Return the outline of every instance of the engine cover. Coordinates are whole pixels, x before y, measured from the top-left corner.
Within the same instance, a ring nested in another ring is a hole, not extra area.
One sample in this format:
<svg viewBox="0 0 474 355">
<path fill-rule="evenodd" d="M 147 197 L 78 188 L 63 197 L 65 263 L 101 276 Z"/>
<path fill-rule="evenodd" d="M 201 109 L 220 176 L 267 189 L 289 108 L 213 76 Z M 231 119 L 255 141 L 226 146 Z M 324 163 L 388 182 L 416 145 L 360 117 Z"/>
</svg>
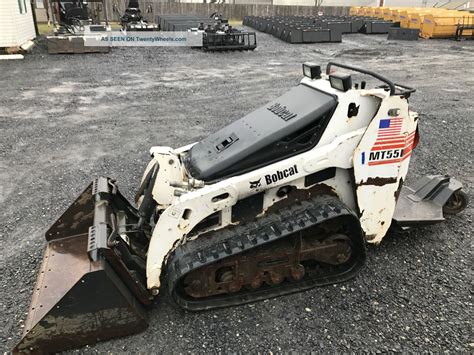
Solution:
<svg viewBox="0 0 474 355">
<path fill-rule="evenodd" d="M 206 181 L 214 180 L 232 175 L 243 173 L 248 170 L 263 166 L 309 149 L 316 145 L 337 104 L 336 97 L 305 85 L 301 84 L 275 100 L 227 126 L 198 143 L 191 148 L 185 163 L 188 170 L 195 178 Z"/>
</svg>

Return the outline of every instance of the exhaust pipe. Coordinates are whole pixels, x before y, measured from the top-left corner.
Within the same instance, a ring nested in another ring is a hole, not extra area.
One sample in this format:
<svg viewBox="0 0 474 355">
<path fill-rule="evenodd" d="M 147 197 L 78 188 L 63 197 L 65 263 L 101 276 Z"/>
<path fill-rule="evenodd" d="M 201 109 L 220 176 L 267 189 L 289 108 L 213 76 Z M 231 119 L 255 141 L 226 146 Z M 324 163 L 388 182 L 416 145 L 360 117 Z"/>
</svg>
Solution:
<svg viewBox="0 0 474 355">
<path fill-rule="evenodd" d="M 148 242 L 147 225 L 136 228 L 139 220 L 138 212 L 120 193 L 112 180 L 100 177 L 91 183 L 54 225 L 46 233 L 47 245 L 42 264 L 34 290 L 23 336 L 13 351 L 14 353 L 35 352 L 52 353 L 142 331 L 147 327 L 145 306 L 150 304 L 152 299 L 145 286 L 145 254 Z"/>
</svg>

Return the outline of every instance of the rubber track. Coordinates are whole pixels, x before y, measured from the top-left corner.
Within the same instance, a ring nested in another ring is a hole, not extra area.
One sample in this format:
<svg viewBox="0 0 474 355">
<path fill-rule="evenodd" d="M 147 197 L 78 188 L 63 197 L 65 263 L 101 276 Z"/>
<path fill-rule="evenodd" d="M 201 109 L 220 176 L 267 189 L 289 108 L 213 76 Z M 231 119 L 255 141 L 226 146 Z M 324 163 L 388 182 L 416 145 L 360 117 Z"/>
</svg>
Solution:
<svg viewBox="0 0 474 355">
<path fill-rule="evenodd" d="M 178 304 L 183 308 L 196 311 L 242 304 L 300 291 L 314 287 L 345 281 L 355 276 L 365 262 L 365 247 L 358 217 L 336 197 L 326 195 L 322 195 L 282 208 L 277 212 L 269 214 L 252 222 L 215 231 L 201 237 L 178 246 L 172 254 L 168 263 L 168 284 L 170 292 Z M 183 290 L 179 290 L 179 282 L 187 274 L 199 268 L 229 257 L 277 240 L 337 217 L 342 218 L 349 227 L 351 241 L 353 250 L 352 265 L 341 273 L 314 279 L 305 279 L 296 283 L 283 282 L 281 285 L 253 291 L 242 291 L 237 293 L 198 299 L 185 294 Z"/>
</svg>

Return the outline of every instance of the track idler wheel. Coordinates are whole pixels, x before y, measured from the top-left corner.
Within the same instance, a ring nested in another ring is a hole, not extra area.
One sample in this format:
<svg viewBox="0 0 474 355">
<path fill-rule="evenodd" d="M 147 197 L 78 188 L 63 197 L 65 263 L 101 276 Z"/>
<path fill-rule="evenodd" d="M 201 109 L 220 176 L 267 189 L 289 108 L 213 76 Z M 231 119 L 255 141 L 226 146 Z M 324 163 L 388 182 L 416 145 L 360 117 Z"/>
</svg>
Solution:
<svg viewBox="0 0 474 355">
<path fill-rule="evenodd" d="M 339 244 L 343 247 L 338 253 L 334 255 L 334 260 L 330 263 L 334 265 L 336 265 L 343 264 L 349 260 L 352 254 L 352 249 L 350 245 L 350 240 L 346 235 L 342 234 L 335 234 L 325 239 L 325 241 L 323 242 L 330 244 L 331 242 L 335 242 Z"/>
</svg>

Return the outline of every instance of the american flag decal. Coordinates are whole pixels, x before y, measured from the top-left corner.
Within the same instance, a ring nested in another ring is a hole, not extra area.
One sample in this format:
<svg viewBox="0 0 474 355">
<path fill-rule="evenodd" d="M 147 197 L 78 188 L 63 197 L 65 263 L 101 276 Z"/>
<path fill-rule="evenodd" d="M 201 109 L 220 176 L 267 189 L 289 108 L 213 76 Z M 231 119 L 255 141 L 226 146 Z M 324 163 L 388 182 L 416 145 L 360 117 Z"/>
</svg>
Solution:
<svg viewBox="0 0 474 355">
<path fill-rule="evenodd" d="M 368 162 L 369 166 L 397 163 L 404 160 L 411 155 L 412 148 L 416 131 L 414 131 L 407 136 L 401 133 L 403 118 L 397 117 L 398 118 L 380 119 L 377 138 L 372 148 L 369 153 Z M 365 164 L 366 155 L 363 152 L 362 159 L 362 163 Z"/>
</svg>

